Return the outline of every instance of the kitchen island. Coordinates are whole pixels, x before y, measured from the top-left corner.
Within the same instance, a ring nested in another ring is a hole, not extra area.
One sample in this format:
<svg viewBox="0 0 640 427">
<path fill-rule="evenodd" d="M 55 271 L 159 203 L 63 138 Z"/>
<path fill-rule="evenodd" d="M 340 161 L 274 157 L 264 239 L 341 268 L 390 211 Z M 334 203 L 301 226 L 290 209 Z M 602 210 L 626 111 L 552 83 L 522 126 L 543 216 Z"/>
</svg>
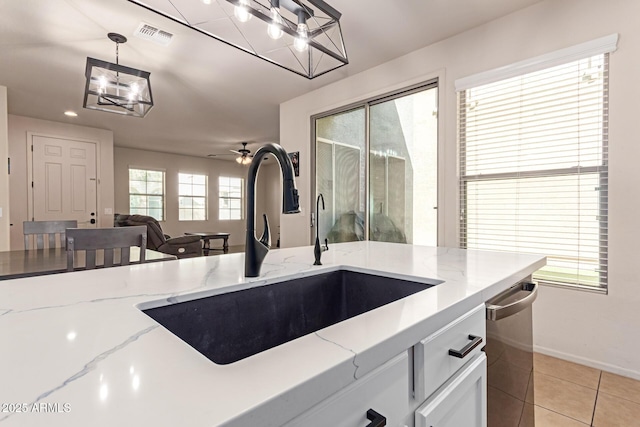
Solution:
<svg viewBox="0 0 640 427">
<path fill-rule="evenodd" d="M 260 278 L 244 278 L 244 254 L 193 258 L 149 264 L 4 281 L 0 283 L 0 405 L 0 426 L 177 426 L 281 426 L 355 382 L 426 337 L 544 266 L 544 256 L 474 251 L 373 242 L 335 244 L 322 256 L 323 266 L 313 266 L 313 246 L 270 251 L 264 262 Z M 218 366 L 158 324 L 136 307 L 159 301 L 169 303 L 249 288 L 341 268 L 425 282 L 438 280 L 442 283 L 387 305 L 230 364 Z"/>
</svg>

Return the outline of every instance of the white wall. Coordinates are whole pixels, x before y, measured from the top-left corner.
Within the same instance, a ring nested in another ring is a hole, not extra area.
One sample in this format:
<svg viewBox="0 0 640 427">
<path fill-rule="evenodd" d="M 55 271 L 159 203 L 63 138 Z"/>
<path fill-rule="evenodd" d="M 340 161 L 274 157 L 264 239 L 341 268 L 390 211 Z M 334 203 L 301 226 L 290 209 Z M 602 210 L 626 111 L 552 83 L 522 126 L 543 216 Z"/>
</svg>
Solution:
<svg viewBox="0 0 640 427">
<path fill-rule="evenodd" d="M 279 235 L 281 224 L 281 219 L 285 219 L 281 227 L 288 228 L 287 218 L 292 215 L 281 215 L 282 209 L 282 175 L 280 169 L 274 160 L 270 164 L 263 163 L 259 171 L 259 175 L 257 185 L 258 192 L 257 199 L 256 216 L 258 223 L 257 230 L 261 233 L 263 229 L 260 218 L 263 212 L 267 214 L 271 231 L 272 247 L 275 248 Z"/>
<path fill-rule="evenodd" d="M 113 131 L 29 118 L 21 116 L 8 115 L 9 141 L 9 155 L 11 159 L 10 192 L 10 217 L 12 225 L 11 230 L 11 250 L 24 249 L 24 243 L 22 231 L 22 222 L 30 219 L 28 215 L 28 190 L 31 180 L 27 172 L 27 165 L 28 159 L 31 154 L 30 147 L 31 141 L 28 141 L 28 133 L 49 136 L 78 139 L 96 142 L 98 163 L 97 168 L 97 211 L 97 223 L 99 227 L 109 227 L 113 225 L 113 216 L 104 212 L 114 207 L 113 168 Z"/>
<path fill-rule="evenodd" d="M 7 88 L 0 85 L 0 211 L 0 251 L 6 251 L 10 249 L 10 196 L 9 175 L 7 165 L 7 160 L 9 156 L 9 152 L 7 108 Z"/>
<path fill-rule="evenodd" d="M 458 246 L 457 197 L 456 97 L 453 84 L 456 79 L 495 68 L 614 33 L 620 33 L 619 49 L 610 59 L 609 205 L 609 295 L 546 287 L 542 289 L 534 310 L 534 341 L 538 351 L 640 379 L 640 342 L 636 339 L 640 316 L 640 271 L 638 267 L 640 232 L 637 213 L 640 209 L 640 188 L 637 167 L 640 151 L 637 135 L 638 100 L 640 96 L 640 87 L 636 81 L 640 71 L 640 27 L 636 24 L 640 11 L 640 0 L 548 0 L 417 51 L 282 104 L 280 111 L 280 143 L 289 151 L 301 151 L 301 175 L 298 181 L 305 215 L 298 215 L 282 233 L 289 247 L 308 243 L 308 212 L 310 208 L 310 116 L 319 113 L 438 76 L 440 80 L 440 124 L 439 185 L 440 245 Z"/>
<path fill-rule="evenodd" d="M 129 213 L 128 170 L 130 166 L 135 167 L 165 170 L 165 221 L 160 222 L 164 232 L 173 237 L 181 235 L 185 232 L 196 232 L 205 231 L 230 233 L 229 245 L 244 245 L 246 227 L 245 220 L 218 221 L 218 176 L 226 176 L 244 178 L 246 183 L 248 167 L 239 165 L 235 162 L 157 152 L 119 147 L 115 147 L 115 212 L 124 214 Z M 178 221 L 179 204 L 178 197 L 178 173 L 194 173 L 208 176 L 208 221 Z M 278 177 L 270 169 L 277 169 L 266 162 L 261 167 L 257 184 L 256 217 L 256 234 L 260 234 L 263 228 L 260 214 L 267 212 L 272 230 L 272 239 L 275 246 L 279 221 L 272 213 L 274 203 L 264 195 L 272 193 L 270 182 Z"/>
</svg>

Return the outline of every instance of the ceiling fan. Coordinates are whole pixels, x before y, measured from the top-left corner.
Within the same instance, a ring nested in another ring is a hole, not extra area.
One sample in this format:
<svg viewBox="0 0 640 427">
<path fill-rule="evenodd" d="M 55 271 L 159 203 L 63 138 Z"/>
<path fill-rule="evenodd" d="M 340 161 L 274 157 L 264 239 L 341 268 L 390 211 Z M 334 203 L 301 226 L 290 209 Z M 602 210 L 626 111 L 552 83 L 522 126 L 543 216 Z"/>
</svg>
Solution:
<svg viewBox="0 0 640 427">
<path fill-rule="evenodd" d="M 247 165 L 252 162 L 252 157 L 251 152 L 247 147 L 248 142 L 242 142 L 243 147 L 238 150 L 230 150 L 232 154 L 209 154 L 208 157 L 216 157 L 232 155 L 237 155 L 236 162 L 242 165 Z"/>
</svg>

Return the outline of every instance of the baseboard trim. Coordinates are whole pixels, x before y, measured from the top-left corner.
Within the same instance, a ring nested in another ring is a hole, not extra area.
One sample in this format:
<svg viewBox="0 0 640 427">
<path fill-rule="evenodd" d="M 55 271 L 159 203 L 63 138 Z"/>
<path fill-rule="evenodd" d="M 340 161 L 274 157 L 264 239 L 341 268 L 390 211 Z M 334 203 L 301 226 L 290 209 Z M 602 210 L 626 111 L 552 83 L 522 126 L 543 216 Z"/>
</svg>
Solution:
<svg viewBox="0 0 640 427">
<path fill-rule="evenodd" d="M 534 345 L 534 351 L 546 355 L 587 366 L 604 371 L 630 378 L 637 380 L 640 380 L 640 371 L 627 369 L 606 363 L 601 362 L 591 359 L 577 356 L 536 345 Z"/>
</svg>

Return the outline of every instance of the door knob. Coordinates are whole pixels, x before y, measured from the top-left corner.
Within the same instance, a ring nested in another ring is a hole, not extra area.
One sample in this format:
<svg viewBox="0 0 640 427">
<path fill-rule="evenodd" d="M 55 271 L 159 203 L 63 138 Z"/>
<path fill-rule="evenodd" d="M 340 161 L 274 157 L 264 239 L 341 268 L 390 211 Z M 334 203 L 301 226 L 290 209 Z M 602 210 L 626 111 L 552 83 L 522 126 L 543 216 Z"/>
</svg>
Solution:
<svg viewBox="0 0 640 427">
<path fill-rule="evenodd" d="M 95 224 L 96 222 L 96 221 L 93 217 L 90 221 L 91 224 Z"/>
</svg>

